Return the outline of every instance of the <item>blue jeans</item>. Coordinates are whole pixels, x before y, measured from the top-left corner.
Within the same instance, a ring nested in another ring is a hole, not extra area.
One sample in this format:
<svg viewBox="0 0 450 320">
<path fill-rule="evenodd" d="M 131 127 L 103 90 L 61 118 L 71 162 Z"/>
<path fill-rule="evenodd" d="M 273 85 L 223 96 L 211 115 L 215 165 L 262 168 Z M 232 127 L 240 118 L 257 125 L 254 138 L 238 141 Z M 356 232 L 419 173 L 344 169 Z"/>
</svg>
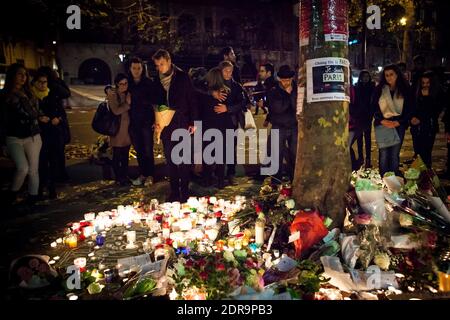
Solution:
<svg viewBox="0 0 450 320">
<path fill-rule="evenodd" d="M 395 172 L 396 175 L 400 175 L 399 167 L 400 163 L 400 153 L 406 129 L 403 125 L 396 128 L 398 134 L 400 138 L 400 143 L 396 145 L 390 147 L 379 149 L 379 167 L 380 175 L 383 177 L 386 172 Z"/>
</svg>

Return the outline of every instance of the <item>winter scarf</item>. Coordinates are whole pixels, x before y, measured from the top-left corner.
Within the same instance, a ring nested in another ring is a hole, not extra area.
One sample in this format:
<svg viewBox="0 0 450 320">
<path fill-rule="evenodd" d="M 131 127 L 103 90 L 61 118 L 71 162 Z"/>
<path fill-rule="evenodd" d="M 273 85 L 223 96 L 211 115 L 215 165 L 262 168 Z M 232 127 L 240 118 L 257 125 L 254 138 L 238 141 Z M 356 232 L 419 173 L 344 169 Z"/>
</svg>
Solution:
<svg viewBox="0 0 450 320">
<path fill-rule="evenodd" d="M 47 87 L 45 91 L 43 91 L 39 90 L 35 85 L 31 86 L 31 90 L 34 97 L 41 101 L 42 100 L 46 97 L 48 96 L 50 90 Z"/>
<path fill-rule="evenodd" d="M 382 90 L 382 93 L 379 99 L 379 106 L 384 118 L 388 119 L 396 116 L 400 116 L 402 114 L 404 103 L 404 97 L 400 96 L 396 90 L 393 97 L 392 96 L 388 85 L 385 85 Z"/>
</svg>

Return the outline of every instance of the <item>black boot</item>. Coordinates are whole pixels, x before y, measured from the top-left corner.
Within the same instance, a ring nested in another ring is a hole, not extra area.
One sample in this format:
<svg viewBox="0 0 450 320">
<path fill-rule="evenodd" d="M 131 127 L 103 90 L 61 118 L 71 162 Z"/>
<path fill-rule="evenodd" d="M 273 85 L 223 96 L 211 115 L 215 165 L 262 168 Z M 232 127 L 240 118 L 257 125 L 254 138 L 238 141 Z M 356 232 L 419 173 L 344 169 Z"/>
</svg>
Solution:
<svg viewBox="0 0 450 320">
<path fill-rule="evenodd" d="M 26 200 L 26 204 L 30 206 L 34 206 L 39 200 L 39 195 L 28 195 L 27 199 Z"/>
<path fill-rule="evenodd" d="M 55 199 L 57 198 L 57 194 L 54 186 L 50 187 L 49 188 L 49 199 Z"/>
<path fill-rule="evenodd" d="M 6 205 L 9 206 L 13 204 L 16 201 L 18 192 L 17 191 L 13 191 L 9 190 L 5 192 L 5 197 Z"/>
</svg>

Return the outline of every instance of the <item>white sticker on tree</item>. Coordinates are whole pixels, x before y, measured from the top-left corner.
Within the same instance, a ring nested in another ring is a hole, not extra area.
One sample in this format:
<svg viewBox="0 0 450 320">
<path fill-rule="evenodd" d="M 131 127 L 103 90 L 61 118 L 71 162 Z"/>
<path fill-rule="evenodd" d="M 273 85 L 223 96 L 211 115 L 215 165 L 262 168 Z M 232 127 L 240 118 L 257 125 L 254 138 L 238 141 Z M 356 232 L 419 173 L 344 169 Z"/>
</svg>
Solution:
<svg viewBox="0 0 450 320">
<path fill-rule="evenodd" d="M 341 58 L 326 57 L 308 60 L 306 63 L 307 71 L 307 103 L 329 101 L 345 101 L 350 102 L 350 74 L 349 70 L 350 64 L 347 59 Z"/>
</svg>

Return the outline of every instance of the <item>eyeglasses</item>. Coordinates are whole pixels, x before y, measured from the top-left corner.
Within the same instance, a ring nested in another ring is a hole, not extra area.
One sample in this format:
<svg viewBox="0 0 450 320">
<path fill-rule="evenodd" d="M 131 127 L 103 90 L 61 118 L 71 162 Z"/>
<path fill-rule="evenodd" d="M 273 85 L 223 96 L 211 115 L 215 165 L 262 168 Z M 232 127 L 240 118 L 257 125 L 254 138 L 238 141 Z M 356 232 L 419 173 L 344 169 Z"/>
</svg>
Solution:
<svg viewBox="0 0 450 320">
<path fill-rule="evenodd" d="M 123 86 L 128 85 L 128 82 L 119 82 L 118 85 Z"/>
</svg>

